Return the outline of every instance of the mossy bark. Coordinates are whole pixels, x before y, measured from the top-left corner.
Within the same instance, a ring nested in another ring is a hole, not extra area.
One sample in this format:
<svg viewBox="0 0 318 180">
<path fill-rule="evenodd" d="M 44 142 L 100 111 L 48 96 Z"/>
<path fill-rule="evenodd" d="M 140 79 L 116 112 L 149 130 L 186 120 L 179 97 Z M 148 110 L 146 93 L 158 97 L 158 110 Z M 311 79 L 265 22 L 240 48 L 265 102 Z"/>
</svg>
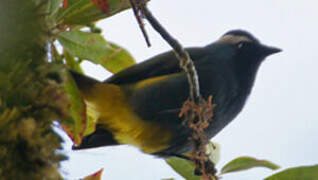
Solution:
<svg viewBox="0 0 318 180">
<path fill-rule="evenodd" d="M 66 113 L 64 107 L 66 106 L 62 84 L 61 68 L 57 65 L 48 62 L 48 54 L 46 49 L 50 36 L 47 15 L 47 6 L 48 0 L 2 0 L 0 3 L 0 179 L 62 179 L 60 174 L 57 169 L 59 163 L 64 157 L 56 154 L 56 149 L 61 147 L 61 140 L 52 129 L 52 124 L 53 120 L 60 120 L 64 118 Z"/>
</svg>

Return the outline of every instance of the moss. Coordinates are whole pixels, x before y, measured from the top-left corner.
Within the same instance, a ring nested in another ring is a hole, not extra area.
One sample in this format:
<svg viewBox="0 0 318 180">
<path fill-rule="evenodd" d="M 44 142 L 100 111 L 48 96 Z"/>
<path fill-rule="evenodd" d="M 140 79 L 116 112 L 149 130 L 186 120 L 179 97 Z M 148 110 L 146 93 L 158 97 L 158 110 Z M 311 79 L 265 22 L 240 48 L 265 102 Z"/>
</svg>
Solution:
<svg viewBox="0 0 318 180">
<path fill-rule="evenodd" d="M 60 66 L 48 63 L 47 56 L 46 47 L 49 40 L 49 27 L 47 27 L 45 13 L 47 0 L 2 0 L 0 8 L 0 86 L 0 179 L 62 179 L 57 169 L 60 161 L 65 158 L 54 152 L 61 147 L 61 139 L 53 132 L 51 126 L 54 119 L 62 120 L 68 115 L 66 111 L 68 104 L 62 89 L 63 78 L 59 77 L 61 73 Z"/>
</svg>

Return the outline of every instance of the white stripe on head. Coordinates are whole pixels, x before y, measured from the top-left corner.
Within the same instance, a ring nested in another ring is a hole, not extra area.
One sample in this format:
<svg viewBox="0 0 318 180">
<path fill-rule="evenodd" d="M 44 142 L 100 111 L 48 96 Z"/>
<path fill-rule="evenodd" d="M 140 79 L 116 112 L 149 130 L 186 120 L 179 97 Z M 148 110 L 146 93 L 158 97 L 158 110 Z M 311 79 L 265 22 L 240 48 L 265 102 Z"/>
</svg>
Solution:
<svg viewBox="0 0 318 180">
<path fill-rule="evenodd" d="M 223 36 L 216 42 L 219 43 L 232 44 L 236 44 L 240 42 L 250 42 L 254 41 L 245 36 L 237 35 L 228 34 Z"/>
</svg>

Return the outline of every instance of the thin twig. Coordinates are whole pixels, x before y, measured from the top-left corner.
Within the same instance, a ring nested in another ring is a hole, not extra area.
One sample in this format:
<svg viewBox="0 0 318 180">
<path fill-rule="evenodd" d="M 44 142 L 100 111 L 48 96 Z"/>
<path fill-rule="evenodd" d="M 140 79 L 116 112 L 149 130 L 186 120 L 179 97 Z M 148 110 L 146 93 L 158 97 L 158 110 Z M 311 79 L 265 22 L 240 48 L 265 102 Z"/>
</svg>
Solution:
<svg viewBox="0 0 318 180">
<path fill-rule="evenodd" d="M 183 68 L 187 75 L 190 86 L 190 99 L 193 100 L 198 103 L 200 100 L 200 92 L 198 76 L 194 64 L 189 55 L 184 49 L 179 42 L 170 35 L 163 27 L 147 8 L 146 5 L 142 5 L 144 6 L 140 6 L 142 12 L 145 17 L 153 27 L 162 37 L 162 38 L 166 40 L 170 46 L 172 46 L 177 57 L 180 61 L 180 66 Z"/>
<path fill-rule="evenodd" d="M 147 46 L 150 47 L 151 45 L 149 38 L 145 29 L 144 24 L 140 15 L 140 13 L 136 6 L 136 4 L 134 0 L 130 0 L 130 3 L 131 5 L 135 16 L 141 30 L 146 42 Z"/>
</svg>

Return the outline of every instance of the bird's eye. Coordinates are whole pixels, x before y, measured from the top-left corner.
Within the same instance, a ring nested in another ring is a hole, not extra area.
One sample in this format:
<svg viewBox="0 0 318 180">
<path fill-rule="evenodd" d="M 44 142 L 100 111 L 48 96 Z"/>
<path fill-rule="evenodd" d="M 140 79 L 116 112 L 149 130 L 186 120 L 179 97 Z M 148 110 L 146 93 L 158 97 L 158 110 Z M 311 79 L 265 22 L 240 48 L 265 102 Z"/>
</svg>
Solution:
<svg viewBox="0 0 318 180">
<path fill-rule="evenodd" d="M 237 43 L 237 48 L 241 49 L 242 48 L 246 45 L 246 42 L 242 41 L 242 42 Z"/>
</svg>

